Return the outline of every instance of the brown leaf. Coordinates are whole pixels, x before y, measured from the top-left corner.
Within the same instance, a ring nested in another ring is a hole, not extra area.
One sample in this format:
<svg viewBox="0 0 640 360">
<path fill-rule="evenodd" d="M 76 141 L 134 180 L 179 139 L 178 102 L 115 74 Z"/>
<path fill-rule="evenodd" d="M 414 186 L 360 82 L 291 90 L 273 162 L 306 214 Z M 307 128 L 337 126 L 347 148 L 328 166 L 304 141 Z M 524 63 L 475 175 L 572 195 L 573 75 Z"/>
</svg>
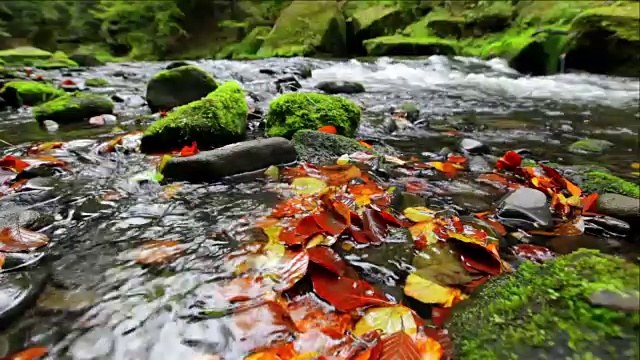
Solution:
<svg viewBox="0 0 640 360">
<path fill-rule="evenodd" d="M 310 261 L 321 266 L 335 274 L 339 276 L 342 276 L 347 272 L 348 266 L 342 258 L 335 252 L 331 248 L 324 246 L 317 246 L 312 248 L 307 249 Z"/>
<path fill-rule="evenodd" d="M 339 311 L 348 312 L 365 306 L 374 305 L 383 306 L 389 304 L 384 295 L 367 282 L 360 280 L 354 280 L 343 276 L 339 277 L 323 272 L 318 271 L 311 274 L 314 290 L 319 296 L 331 304 Z"/>
<path fill-rule="evenodd" d="M 32 251 L 47 244 L 49 242 L 49 238 L 43 234 L 22 228 L 14 227 L 4 227 L 0 232 L 0 251 L 7 252 L 11 252 Z"/>
<path fill-rule="evenodd" d="M 168 263 L 176 259 L 184 253 L 184 249 L 179 241 L 174 241 L 152 240 L 144 243 L 138 248 L 138 254 L 136 260 L 137 263 L 148 265 L 159 265 Z"/>
<path fill-rule="evenodd" d="M 420 352 L 412 338 L 403 331 L 399 331 L 382 340 L 382 351 L 380 360 L 421 360 Z"/>
</svg>

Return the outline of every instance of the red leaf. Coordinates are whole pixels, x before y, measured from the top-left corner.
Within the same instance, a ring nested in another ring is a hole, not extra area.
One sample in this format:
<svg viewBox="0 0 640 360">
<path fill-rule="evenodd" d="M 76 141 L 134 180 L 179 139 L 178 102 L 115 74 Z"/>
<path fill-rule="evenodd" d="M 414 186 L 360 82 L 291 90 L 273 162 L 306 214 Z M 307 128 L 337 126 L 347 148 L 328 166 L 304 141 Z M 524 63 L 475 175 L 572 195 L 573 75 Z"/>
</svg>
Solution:
<svg viewBox="0 0 640 360">
<path fill-rule="evenodd" d="M 487 281 L 492 277 L 488 275 L 484 275 L 482 276 L 476 277 L 475 279 L 468 283 L 463 286 L 463 290 L 467 292 L 471 292 L 477 287 L 487 282 Z"/>
<path fill-rule="evenodd" d="M 184 253 L 185 249 L 178 241 L 172 240 L 168 241 L 158 240 L 150 240 L 142 244 L 137 250 L 137 255 L 136 262 L 141 264 L 150 265 L 161 265 L 172 261 L 179 257 Z"/>
<path fill-rule="evenodd" d="M 310 261 L 321 266 L 335 274 L 339 276 L 343 276 L 347 270 L 347 265 L 341 257 L 335 252 L 331 248 L 324 246 L 318 246 L 307 249 Z"/>
<path fill-rule="evenodd" d="M 507 170 L 514 170 L 521 166 L 522 160 L 520 155 L 513 151 L 508 151 L 504 156 L 497 161 L 496 166 L 498 169 Z"/>
<path fill-rule="evenodd" d="M 499 222 L 495 220 L 488 218 L 484 215 L 480 214 L 475 214 L 477 218 L 478 218 L 492 227 L 499 235 L 504 236 L 507 234 L 506 228 Z"/>
<path fill-rule="evenodd" d="M 380 360 L 422 360 L 418 349 L 412 338 L 403 331 L 399 331 L 387 337 L 382 340 L 382 352 Z"/>
<path fill-rule="evenodd" d="M 8 155 L 1 159 L 0 160 L 0 167 L 2 167 L 10 169 L 16 172 L 20 172 L 29 167 L 31 165 L 30 164 L 13 156 L 9 155 Z"/>
<path fill-rule="evenodd" d="M 355 280 L 345 277 L 336 277 L 331 274 L 317 271 L 312 273 L 311 278 L 316 294 L 332 305 L 338 310 L 344 312 L 348 312 L 365 306 L 374 305 L 387 305 L 388 303 L 382 293 L 377 290 L 371 285 L 365 281 L 359 280 Z"/>
<path fill-rule="evenodd" d="M 49 238 L 44 234 L 28 230 L 23 228 L 11 227 L 6 227 L 0 230 L 0 251 L 9 252 L 32 251 L 47 244 L 49 242 Z"/>
<path fill-rule="evenodd" d="M 364 232 L 369 238 L 372 244 L 378 244 L 382 243 L 388 229 L 385 221 L 383 217 L 375 210 L 370 208 L 366 208 L 363 213 Z"/>
<path fill-rule="evenodd" d="M 337 132 L 337 130 L 335 126 L 331 125 L 328 125 L 318 128 L 319 133 L 320 132 L 328 133 L 332 134 L 336 134 Z"/>
<path fill-rule="evenodd" d="M 565 184 L 565 179 L 559 174 L 557 170 L 546 165 L 541 163 L 539 163 L 540 167 L 544 170 L 545 174 L 551 178 L 553 182 L 554 185 L 563 188 L 565 188 L 566 182 Z"/>
<path fill-rule="evenodd" d="M 181 149 L 180 154 L 181 157 L 186 157 L 195 155 L 199 153 L 199 151 L 197 147 L 197 143 L 194 141 L 193 141 L 191 146 L 185 146 Z"/>
<path fill-rule="evenodd" d="M 467 161 L 466 157 L 459 155 L 449 154 L 447 160 L 447 162 L 452 163 L 464 163 Z"/>
<path fill-rule="evenodd" d="M 291 246 L 296 245 L 300 245 L 304 244 L 307 239 L 312 236 L 323 231 L 318 225 L 315 220 L 314 216 L 308 215 L 299 220 L 295 227 L 292 227 L 282 230 L 279 235 L 279 239 L 286 244 Z"/>
<path fill-rule="evenodd" d="M 66 79 L 62 81 L 61 84 L 67 86 L 72 86 L 77 84 L 73 81 L 74 80 L 69 79 Z"/>
<path fill-rule="evenodd" d="M 596 201 L 599 196 L 599 194 L 597 193 L 593 193 L 581 199 L 581 203 L 583 208 L 583 212 L 593 212 L 595 209 L 595 205 Z"/>
<path fill-rule="evenodd" d="M 545 247 L 528 244 L 519 244 L 512 247 L 511 249 L 514 255 L 522 259 L 529 260 L 534 262 L 541 263 L 545 261 L 553 259 L 555 256 L 552 251 Z"/>
<path fill-rule="evenodd" d="M 318 214 L 312 216 L 321 229 L 334 236 L 341 234 L 348 226 L 345 220 L 341 215 L 335 211 L 331 210 L 326 210 Z"/>
<path fill-rule="evenodd" d="M 568 180 L 568 179 L 564 179 L 564 182 L 567 190 L 574 196 L 578 196 L 578 197 L 582 195 L 582 190 L 577 186 Z"/>
<path fill-rule="evenodd" d="M 435 326 L 439 327 L 443 327 L 449 316 L 453 307 L 443 308 L 445 307 L 432 306 L 432 321 Z"/>
<path fill-rule="evenodd" d="M 41 358 L 48 353 L 48 348 L 40 346 L 38 347 L 32 347 L 14 354 L 2 359 L 3 360 L 36 360 Z"/>
<path fill-rule="evenodd" d="M 485 247 L 472 243 L 460 243 L 456 248 L 460 255 L 464 267 L 472 269 L 467 270 L 475 270 L 495 276 L 500 275 L 502 269 L 502 265 L 499 259 Z"/>
</svg>

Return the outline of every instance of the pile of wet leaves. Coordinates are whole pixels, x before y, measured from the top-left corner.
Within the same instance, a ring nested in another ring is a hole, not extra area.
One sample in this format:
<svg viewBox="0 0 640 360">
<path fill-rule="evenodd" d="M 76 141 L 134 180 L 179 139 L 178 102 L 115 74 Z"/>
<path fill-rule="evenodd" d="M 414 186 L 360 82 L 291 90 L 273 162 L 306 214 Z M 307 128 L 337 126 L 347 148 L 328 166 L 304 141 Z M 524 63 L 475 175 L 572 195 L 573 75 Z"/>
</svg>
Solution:
<svg viewBox="0 0 640 360">
<path fill-rule="evenodd" d="M 292 167 L 272 167 L 265 172 L 266 188 L 278 195 L 280 202 L 266 216 L 255 221 L 250 233 L 235 250 L 225 256 L 224 266 L 231 276 L 213 282 L 207 299 L 195 302 L 187 315 L 194 320 L 227 317 L 231 319 L 233 336 L 247 355 L 244 359 L 360 359 L 439 359 L 452 357 L 452 347 L 444 326 L 450 310 L 491 277 L 510 272 L 519 260 L 542 262 L 553 257 L 553 253 L 544 247 L 528 244 L 508 245 L 503 237 L 510 231 L 542 236 L 575 235 L 585 232 L 585 219 L 598 216 L 592 208 L 598 194 L 587 194 L 544 162 L 524 166 L 520 154 L 510 151 L 498 160 L 493 172 L 482 174 L 477 180 L 507 191 L 528 189 L 544 196 L 553 217 L 545 227 L 523 225 L 500 208 L 464 216 L 452 209 L 411 206 L 398 209 L 394 204 L 399 188 L 419 196 L 432 189 L 424 173 L 452 180 L 469 172 L 468 157 L 452 153 L 436 161 L 412 156 L 377 155 L 372 151 L 344 154 L 335 165 L 324 166 L 302 163 Z M 70 170 L 67 162 L 56 156 L 68 150 L 69 143 L 41 143 L 0 158 L 0 196 L 9 196 L 30 190 L 30 180 L 44 174 L 62 176 Z M 381 253 L 396 242 L 411 242 L 415 254 L 403 283 L 402 296 L 391 295 L 366 280 L 349 259 L 349 252 L 370 248 Z M 24 254 L 45 251 L 50 239 L 41 231 L 30 230 L 17 224 L 0 228 L 0 272 L 18 271 L 25 266 L 38 266 L 37 261 L 21 262 L 12 259 L 25 259 Z M 141 266 L 162 271 L 189 254 L 190 243 L 175 240 L 149 240 L 126 255 Z M 138 151 L 140 133 L 129 133 L 93 146 L 92 155 L 109 159 L 116 154 L 127 156 Z M 135 181 L 161 183 L 163 165 L 172 156 L 191 156 L 199 152 L 195 143 L 173 153 L 148 156 L 153 168 L 136 176 Z M 46 354 L 47 348 L 35 346 L 8 359 L 34 359 Z M 161 196 L 169 198 L 179 190 L 180 184 L 167 184 Z M 208 351 L 203 358 L 222 359 L 224 355 Z M 117 200 L 117 194 L 104 194 L 106 200 Z"/>
</svg>

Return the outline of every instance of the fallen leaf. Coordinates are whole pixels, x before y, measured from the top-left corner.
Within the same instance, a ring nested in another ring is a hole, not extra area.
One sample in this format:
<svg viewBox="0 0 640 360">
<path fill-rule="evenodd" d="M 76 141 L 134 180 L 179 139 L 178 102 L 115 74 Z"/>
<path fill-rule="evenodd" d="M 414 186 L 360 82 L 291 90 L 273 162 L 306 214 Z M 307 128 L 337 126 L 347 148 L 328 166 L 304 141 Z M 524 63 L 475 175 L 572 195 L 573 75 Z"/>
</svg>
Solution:
<svg viewBox="0 0 640 360">
<path fill-rule="evenodd" d="M 507 151 L 503 157 L 498 160 L 496 164 L 496 168 L 503 170 L 514 170 L 521 166 L 522 160 L 520 155 L 513 151 Z"/>
<path fill-rule="evenodd" d="M 529 244 L 519 244 L 512 247 L 511 250 L 515 256 L 524 260 L 528 260 L 539 263 L 553 259 L 555 256 L 552 251 L 545 247 Z"/>
<path fill-rule="evenodd" d="M 179 192 L 182 187 L 182 184 L 172 184 L 165 186 L 161 193 L 160 192 L 160 197 L 167 200 L 172 198 Z"/>
<path fill-rule="evenodd" d="M 57 149 L 61 148 L 64 144 L 63 142 L 48 142 L 32 146 L 27 150 L 27 154 L 36 154 L 40 152 L 45 151 L 52 149 Z"/>
<path fill-rule="evenodd" d="M 443 346 L 436 340 L 432 338 L 421 332 L 419 332 L 415 339 L 415 343 L 422 360 L 438 360 L 442 358 L 443 352 Z"/>
<path fill-rule="evenodd" d="M 419 223 L 419 222 L 430 221 L 435 218 L 435 211 L 432 210 L 425 207 L 411 207 L 404 209 L 403 214 L 410 220 Z"/>
<path fill-rule="evenodd" d="M 274 290 L 280 292 L 286 291 L 295 285 L 300 279 L 306 275 L 309 262 L 309 257 L 306 251 L 292 252 L 294 251 L 286 251 L 275 273 L 277 283 L 274 287 Z"/>
<path fill-rule="evenodd" d="M 318 169 L 321 175 L 326 181 L 329 186 L 341 186 L 346 184 L 354 179 L 360 178 L 362 174 L 361 170 L 357 166 L 349 164 L 343 165 L 334 165 L 324 166 Z"/>
<path fill-rule="evenodd" d="M 249 276 L 237 277 L 223 284 L 219 289 L 219 293 L 229 302 L 240 302 L 254 299 L 269 300 L 275 300 L 276 296 L 276 292 L 273 290 L 274 282 L 272 279 L 261 276 L 257 276 L 247 275 Z"/>
<path fill-rule="evenodd" d="M 319 179 L 311 177 L 301 177 L 293 180 L 291 187 L 297 194 L 302 195 L 316 195 L 322 193 L 327 188 L 327 184 L 323 181 Z"/>
<path fill-rule="evenodd" d="M 585 226 L 584 219 L 580 216 L 571 221 L 560 224 L 554 231 L 533 230 L 527 231 L 531 234 L 537 235 L 554 236 L 560 236 L 579 235 L 583 234 L 585 230 Z"/>
<path fill-rule="evenodd" d="M 333 134 L 337 134 L 337 130 L 335 126 L 331 125 L 326 125 L 326 126 L 319 127 L 317 131 L 327 133 Z"/>
<path fill-rule="evenodd" d="M 404 289 L 405 294 L 426 304 L 436 304 L 445 307 L 450 307 L 458 300 L 464 298 L 460 290 L 455 288 L 442 286 L 413 273 L 408 275 Z"/>
<path fill-rule="evenodd" d="M 137 249 L 138 253 L 136 259 L 136 263 L 147 265 L 159 265 L 168 263 L 176 259 L 184 253 L 184 249 L 180 242 L 172 240 L 168 241 L 160 240 L 152 240 L 144 243 Z"/>
<path fill-rule="evenodd" d="M 35 360 L 39 359 L 43 357 L 48 353 L 48 349 L 45 347 L 40 346 L 36 347 L 32 347 L 9 356 L 2 360 Z"/>
<path fill-rule="evenodd" d="M 314 215 L 313 214 L 313 218 L 320 228 L 326 232 L 331 235 L 338 235 L 342 233 L 349 226 L 346 221 L 350 221 L 350 215 L 349 220 L 345 219 L 341 214 L 336 211 L 330 210 L 326 210 L 318 214 Z"/>
<path fill-rule="evenodd" d="M 357 141 L 362 145 L 370 149 L 373 149 L 373 146 L 362 140 Z"/>
<path fill-rule="evenodd" d="M 430 162 L 427 164 L 438 170 L 444 173 L 447 177 L 451 178 L 455 176 L 457 172 L 457 168 L 452 164 L 451 163 L 437 162 Z"/>
<path fill-rule="evenodd" d="M 22 160 L 10 155 L 8 155 L 1 159 L 0 160 L 0 167 L 3 168 L 9 169 L 18 173 L 32 165 Z"/>
<path fill-rule="evenodd" d="M 494 253 L 486 247 L 475 243 L 467 243 L 458 245 L 456 249 L 460 255 L 461 261 L 467 270 L 475 269 L 476 270 L 493 276 L 497 276 L 501 274 L 502 270 L 502 265 L 497 253 L 497 249 Z M 490 244 L 490 245 L 494 246 L 496 245 Z"/>
<path fill-rule="evenodd" d="M 382 350 L 380 360 L 421 360 L 422 358 L 418 349 L 413 339 L 403 331 L 399 331 L 382 340 Z"/>
<path fill-rule="evenodd" d="M 311 278 L 316 294 L 334 306 L 338 311 L 347 312 L 366 306 L 375 305 L 386 305 L 387 301 L 383 294 L 377 290 L 371 285 L 365 281 L 359 280 L 354 280 L 343 276 L 339 277 L 323 272 L 318 271 L 311 274 Z"/>
<path fill-rule="evenodd" d="M 295 334 L 298 330 L 285 308 L 279 303 L 272 301 L 267 301 L 250 307 L 239 307 L 234 313 L 232 317 L 232 321 L 229 327 L 231 338 L 235 339 L 238 346 L 247 350 L 267 347 L 286 338 Z"/>
<path fill-rule="evenodd" d="M 49 242 L 49 238 L 44 234 L 18 227 L 6 227 L 0 230 L 0 251 L 5 252 L 11 252 L 32 251 L 47 244 Z"/>
<path fill-rule="evenodd" d="M 593 193 L 581 199 L 581 203 L 583 210 L 583 212 L 594 212 L 595 210 L 595 204 L 599 195 L 598 193 Z"/>
<path fill-rule="evenodd" d="M 334 339 L 340 339 L 344 337 L 346 332 L 352 327 L 352 319 L 350 314 L 333 312 L 332 310 L 311 294 L 306 295 L 297 297 L 287 304 L 287 309 L 298 330 L 302 332 L 320 331 L 326 335 Z"/>
<path fill-rule="evenodd" d="M 461 155 L 449 154 L 447 158 L 447 162 L 452 163 L 460 163 L 458 164 L 465 163 L 467 160 L 467 158 Z"/>
<path fill-rule="evenodd" d="M 196 141 L 193 141 L 191 145 L 192 146 L 184 146 L 181 150 L 179 155 L 182 157 L 187 157 L 195 155 L 199 153 L 199 148 L 198 150 Z"/>
<path fill-rule="evenodd" d="M 0 271 L 3 267 L 5 262 L 5 255 L 2 253 L 0 253 Z"/>
<path fill-rule="evenodd" d="M 568 180 L 566 179 L 564 179 L 565 184 L 567 189 L 573 196 L 577 196 L 578 197 L 582 195 L 582 190 L 577 186 Z"/>
<path fill-rule="evenodd" d="M 413 337 L 417 332 L 417 325 L 414 319 L 412 311 L 408 308 L 401 305 L 373 308 L 366 310 L 364 316 L 354 325 L 353 334 L 357 336 L 361 336 L 371 331 L 381 331 L 382 338 L 386 337 L 397 332 L 402 331 Z"/>
<path fill-rule="evenodd" d="M 314 263 L 321 266 L 335 274 L 339 276 L 343 276 L 346 272 L 348 268 L 348 266 L 344 260 L 335 252 L 331 248 L 324 246 L 317 246 L 312 248 L 308 248 L 307 252 L 309 256 L 309 260 Z"/>
</svg>

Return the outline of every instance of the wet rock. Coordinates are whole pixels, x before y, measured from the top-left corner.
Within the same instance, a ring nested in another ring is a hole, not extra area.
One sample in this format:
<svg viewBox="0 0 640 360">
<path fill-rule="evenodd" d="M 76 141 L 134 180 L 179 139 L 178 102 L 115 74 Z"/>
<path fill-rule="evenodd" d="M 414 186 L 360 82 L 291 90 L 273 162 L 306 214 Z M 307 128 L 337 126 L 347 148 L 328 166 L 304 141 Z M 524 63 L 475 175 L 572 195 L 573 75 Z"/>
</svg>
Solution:
<svg viewBox="0 0 640 360">
<path fill-rule="evenodd" d="M 349 154 L 359 151 L 370 151 L 370 149 L 362 145 L 353 139 L 339 135 L 326 133 L 312 130 L 302 130 L 295 133 L 292 138 L 292 142 L 296 150 L 300 160 L 312 163 L 324 163 L 333 162 L 342 155 Z"/>
<path fill-rule="evenodd" d="M 423 197 L 413 193 L 397 191 L 394 195 L 392 202 L 392 206 L 396 211 L 401 212 L 405 209 L 411 207 L 423 207 L 427 204 Z"/>
<path fill-rule="evenodd" d="M 20 315 L 34 303 L 43 289 L 49 277 L 49 271 L 45 266 L 37 269 L 26 271 L 0 273 L 0 327 L 8 326 L 10 322 Z"/>
<path fill-rule="evenodd" d="M 64 124 L 82 122 L 94 116 L 105 114 L 112 114 L 114 106 L 110 100 L 100 95 L 83 93 L 75 93 L 62 96 L 34 108 L 34 117 L 39 122 L 46 120 L 53 120 L 60 124 Z"/>
<path fill-rule="evenodd" d="M 468 167 L 470 172 L 477 173 L 487 173 L 492 171 L 493 169 L 485 159 L 481 156 L 471 156 L 468 160 Z"/>
<path fill-rule="evenodd" d="M 104 64 L 105 63 L 100 60 L 93 54 L 81 53 L 75 53 L 71 55 L 68 58 L 78 64 L 79 66 L 90 67 L 99 66 Z"/>
<path fill-rule="evenodd" d="M 323 126 L 333 125 L 336 129 L 338 134 L 353 137 L 360 123 L 361 113 L 360 107 L 351 101 L 342 97 L 316 93 L 287 93 L 271 101 L 266 119 L 267 136 L 278 136 L 290 138 L 299 130 L 316 130 Z"/>
<path fill-rule="evenodd" d="M 312 78 L 312 70 L 310 66 L 306 65 L 298 65 L 284 70 L 284 73 L 289 73 L 294 75 L 302 79 Z"/>
<path fill-rule="evenodd" d="M 489 153 L 490 150 L 488 146 L 477 140 L 468 138 L 465 138 L 460 142 L 459 147 L 460 151 L 465 154 L 472 155 L 480 155 Z"/>
<path fill-rule="evenodd" d="M 144 106 L 147 104 L 145 100 L 145 99 L 140 96 L 136 95 L 130 95 L 132 96 L 128 96 L 125 100 L 125 106 L 133 108 L 136 108 Z"/>
<path fill-rule="evenodd" d="M 273 69 L 263 68 L 264 69 L 259 69 L 258 73 L 269 75 L 273 75 L 277 74 L 277 71 Z"/>
<path fill-rule="evenodd" d="M 398 125 L 395 118 L 388 116 L 386 117 L 385 117 L 382 123 L 382 129 L 385 133 L 390 134 L 398 130 Z"/>
<path fill-rule="evenodd" d="M 45 129 L 48 132 L 52 133 L 57 131 L 59 127 L 59 124 L 52 120 L 44 120 L 42 123 L 42 125 Z"/>
<path fill-rule="evenodd" d="M 197 142 L 199 148 L 204 149 L 228 144 L 243 140 L 246 134 L 246 119 L 248 111 L 244 92 L 238 83 L 234 81 L 230 81 L 223 84 L 204 98 L 180 107 L 154 123 L 145 130 L 141 142 L 141 151 L 146 152 L 164 151 L 181 147 L 185 145 L 191 145 L 193 141 Z"/>
<path fill-rule="evenodd" d="M 3 97 L 0 96 L 0 109 L 2 109 L 6 107 L 7 106 L 8 106 L 7 102 L 5 101 Z"/>
<path fill-rule="evenodd" d="M 107 357 L 112 350 L 114 345 L 114 338 L 112 333 L 109 329 L 103 328 L 95 328 L 88 331 L 74 341 L 69 350 L 73 357 L 73 359 L 82 360 L 89 360 Z"/>
<path fill-rule="evenodd" d="M 53 215 L 41 213 L 37 211 L 24 209 L 17 207 L 13 208 L 10 208 L 0 211 L 0 229 L 5 227 L 14 226 L 22 227 L 33 230 L 37 230 L 53 223 L 54 219 Z"/>
<path fill-rule="evenodd" d="M 624 237 L 628 235 L 631 229 L 630 224 L 622 220 L 609 216 L 592 216 L 584 219 L 585 223 L 585 231 L 590 233 L 594 233 L 600 235 L 604 233 L 608 234 L 608 235 Z"/>
<path fill-rule="evenodd" d="M 183 61 L 176 61 L 169 63 L 165 68 L 165 70 L 170 70 L 181 67 L 191 65 L 190 63 Z"/>
<path fill-rule="evenodd" d="M 106 115 L 101 115 L 93 117 L 89 119 L 89 124 L 97 126 L 112 125 L 117 123 L 117 119 L 116 116 L 109 114 L 104 114 Z"/>
<path fill-rule="evenodd" d="M 0 94 L 5 100 L 8 105 L 14 107 L 20 107 L 24 105 L 34 106 L 43 103 L 61 96 L 65 95 L 64 90 L 59 89 L 50 85 L 33 81 L 12 81 L 5 84 L 3 88 L 0 90 Z"/>
<path fill-rule="evenodd" d="M 599 250 L 605 252 L 609 252 L 610 249 L 616 247 L 616 243 L 610 243 L 609 239 L 602 237 L 585 234 L 573 236 L 558 236 L 551 239 L 544 245 L 549 248 L 549 249 L 560 255 L 572 253 L 580 249 L 590 249 Z"/>
<path fill-rule="evenodd" d="M 598 306 L 602 306 L 614 310 L 629 312 L 636 312 L 640 310 L 640 298 L 637 292 L 627 292 L 623 293 L 602 289 L 604 290 L 599 290 L 590 295 L 588 299 L 591 305 Z"/>
<path fill-rule="evenodd" d="M 126 101 L 127 96 L 125 95 L 115 94 L 111 96 L 111 100 L 118 103 L 122 103 Z"/>
<path fill-rule="evenodd" d="M 528 230 L 535 228 L 545 228 L 552 225 L 552 217 L 546 195 L 542 192 L 538 190 L 529 188 L 519 188 L 505 196 L 497 205 L 497 214 L 502 223 L 513 227 Z"/>
<path fill-rule="evenodd" d="M 352 94 L 365 92 L 365 88 L 361 83 L 348 81 L 324 81 L 315 85 L 315 88 L 320 90 L 328 94 Z"/>
<path fill-rule="evenodd" d="M 98 297 L 95 292 L 78 289 L 70 290 L 48 287 L 40 297 L 37 304 L 38 308 L 41 310 L 60 312 L 76 312 L 84 310 L 96 303 Z"/>
<path fill-rule="evenodd" d="M 617 257 L 600 254 L 596 251 L 584 249 L 540 264 L 529 262 L 522 263 L 513 275 L 494 278 L 476 292 L 470 299 L 457 304 L 453 309 L 447 328 L 452 339 L 455 358 L 476 358 L 481 351 L 487 357 L 499 359 L 514 358 L 528 359 L 549 357 L 558 358 L 587 358 L 591 356 L 599 358 L 609 358 L 611 353 L 628 354 L 632 359 L 638 356 L 637 329 L 640 324 L 637 316 L 630 316 L 614 308 L 595 306 L 588 299 L 595 291 L 608 290 L 624 294 L 630 291 L 637 291 L 637 280 L 640 276 L 640 268 Z M 615 334 L 603 329 L 617 329 Z"/>
<path fill-rule="evenodd" d="M 636 220 L 640 218 L 640 199 L 612 193 L 600 194 L 596 202 L 596 211 L 601 214 L 608 215 L 621 219 L 631 219 Z"/>
<path fill-rule="evenodd" d="M 401 114 L 409 121 L 413 123 L 417 121 L 420 113 L 419 108 L 415 104 L 411 103 L 403 103 L 398 108 L 392 106 L 391 111 L 394 116 L 397 116 Z"/>
<path fill-rule="evenodd" d="M 459 194 L 452 196 L 453 203 L 466 211 L 473 213 L 478 213 L 487 211 L 492 208 L 491 203 L 486 200 L 486 197 L 482 196 L 478 196 L 472 193 L 466 193 L 464 194 Z"/>
<path fill-rule="evenodd" d="M 274 83 L 276 87 L 276 91 L 279 93 L 294 92 L 302 88 L 302 86 L 296 78 L 295 76 L 286 76 L 276 79 Z"/>
<path fill-rule="evenodd" d="M 169 110 L 177 106 L 183 105 L 203 98 L 216 89 L 218 85 L 213 77 L 198 67 L 189 65 L 168 70 L 164 70 L 155 75 L 147 85 L 146 94 L 146 99 L 151 110 L 155 112 L 162 110 Z"/>
<path fill-rule="evenodd" d="M 584 154 L 597 154 L 602 153 L 614 145 L 612 143 L 606 140 L 596 139 L 591 139 L 586 139 L 580 140 L 570 145 L 568 150 L 573 153 Z"/>
<path fill-rule="evenodd" d="M 168 161 L 163 173 L 167 179 L 201 182 L 214 181 L 224 177 L 263 169 L 275 165 L 290 163 L 296 160 L 297 155 L 293 144 L 288 140 L 276 137 L 277 138 L 260 139 L 232 144 L 209 151 L 203 151 L 196 155 L 188 157 L 175 157 Z"/>
</svg>

